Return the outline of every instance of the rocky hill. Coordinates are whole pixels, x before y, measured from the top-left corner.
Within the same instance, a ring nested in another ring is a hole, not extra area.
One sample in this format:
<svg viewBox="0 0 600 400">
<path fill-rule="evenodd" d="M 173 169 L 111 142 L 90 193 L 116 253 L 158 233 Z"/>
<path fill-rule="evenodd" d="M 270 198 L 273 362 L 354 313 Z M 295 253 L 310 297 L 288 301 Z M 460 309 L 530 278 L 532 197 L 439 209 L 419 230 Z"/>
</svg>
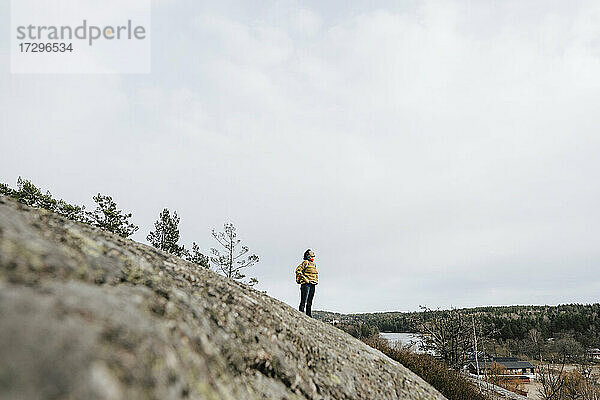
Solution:
<svg viewBox="0 0 600 400">
<path fill-rule="evenodd" d="M 49 212 L 23 206 L 8 198 L 0 196 L 0 399 L 194 399 L 444 399 L 439 393 L 407 369 L 334 327 L 309 318 L 285 304 L 257 291 L 148 246 L 63 218 Z"/>
</svg>

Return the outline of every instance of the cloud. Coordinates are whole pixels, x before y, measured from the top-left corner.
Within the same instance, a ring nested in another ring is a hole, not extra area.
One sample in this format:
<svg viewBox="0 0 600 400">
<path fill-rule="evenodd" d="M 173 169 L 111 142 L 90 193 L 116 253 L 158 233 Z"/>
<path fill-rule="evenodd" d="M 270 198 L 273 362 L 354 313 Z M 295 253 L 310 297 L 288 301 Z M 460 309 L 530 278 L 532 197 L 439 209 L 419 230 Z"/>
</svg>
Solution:
<svg viewBox="0 0 600 400">
<path fill-rule="evenodd" d="M 569 7 L 503 3 L 422 2 L 411 8 L 349 8 L 334 19 L 326 6 L 265 6 L 259 10 L 222 6 L 219 10 L 174 2 L 161 5 L 162 13 L 153 15 L 153 75 L 143 76 L 16 77 L 2 73 L 0 81 L 7 89 L 0 98 L 4 110 L 2 142 L 17 150 L 0 162 L 5 182 L 24 174 L 77 200 L 100 190 L 113 194 L 132 210 L 141 228 L 136 238 L 142 240 L 163 207 L 175 208 L 181 216 L 184 242 L 198 241 L 206 250 L 213 245 L 209 232 L 229 219 L 235 223 L 242 238 L 261 258 L 254 272 L 267 292 L 293 305 L 298 293 L 291 273 L 307 246 L 315 249 L 321 276 L 315 307 L 348 312 L 445 306 L 576 301 L 595 301 L 594 279 L 588 267 L 599 259 L 594 240 L 599 222 L 597 175 L 600 140 L 596 134 L 600 27 L 592 21 L 600 8 L 592 2 L 581 2 Z M 563 286 L 569 271 L 569 289 Z"/>
</svg>

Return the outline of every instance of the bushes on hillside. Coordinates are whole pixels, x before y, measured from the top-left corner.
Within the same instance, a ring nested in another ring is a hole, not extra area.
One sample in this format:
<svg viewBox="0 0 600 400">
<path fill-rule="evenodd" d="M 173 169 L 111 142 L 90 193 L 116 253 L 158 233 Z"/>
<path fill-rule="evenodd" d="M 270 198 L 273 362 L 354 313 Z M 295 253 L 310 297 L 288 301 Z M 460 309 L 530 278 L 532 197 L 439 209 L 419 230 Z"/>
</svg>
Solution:
<svg viewBox="0 0 600 400">
<path fill-rule="evenodd" d="M 61 199 L 55 199 L 49 191 L 43 192 L 28 180 L 22 179 L 20 176 L 17 181 L 17 189 L 10 188 L 7 184 L 0 183 L 0 194 L 12 197 L 21 203 L 31 207 L 46 209 L 61 215 L 72 220 L 89 223 L 88 221 L 84 206 L 78 206 L 70 204 Z"/>
<path fill-rule="evenodd" d="M 19 177 L 17 183 L 17 189 L 12 189 L 6 184 L 0 182 L 0 195 L 9 196 L 26 205 L 32 207 L 45 209 L 63 216 L 68 219 L 89 224 L 114 233 L 122 237 L 126 238 L 132 235 L 138 230 L 137 226 L 130 222 L 131 213 L 124 213 L 116 207 L 117 205 L 110 196 L 104 196 L 99 193 L 93 199 L 97 206 L 93 212 L 85 211 L 85 206 L 79 206 L 70 204 L 61 199 L 55 199 L 49 191 L 43 192 L 30 181 Z"/>
<path fill-rule="evenodd" d="M 434 387 L 449 400 L 489 400 L 489 398 L 483 394 L 478 392 L 477 388 L 458 372 L 449 368 L 447 365 L 426 354 L 417 354 L 401 348 L 394 348 L 390 346 L 387 340 L 375 336 L 367 339 L 362 339 L 365 343 L 387 355 L 389 357 L 399 362 L 419 376 Z"/>
</svg>

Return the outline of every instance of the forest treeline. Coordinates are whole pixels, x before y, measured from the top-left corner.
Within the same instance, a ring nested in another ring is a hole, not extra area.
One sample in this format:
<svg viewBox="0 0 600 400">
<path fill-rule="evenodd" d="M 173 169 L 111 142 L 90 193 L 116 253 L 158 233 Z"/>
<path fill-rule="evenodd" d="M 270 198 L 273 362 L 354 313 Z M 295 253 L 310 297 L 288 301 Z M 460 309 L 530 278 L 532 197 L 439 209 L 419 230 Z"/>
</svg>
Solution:
<svg viewBox="0 0 600 400">
<path fill-rule="evenodd" d="M 595 304 L 569 304 L 554 306 L 507 306 L 470 308 L 456 310 L 469 318 L 473 317 L 477 320 L 478 331 L 484 332 L 486 336 L 497 340 L 499 344 L 509 345 L 516 350 L 520 341 L 528 340 L 532 332 L 536 332 L 541 338 L 546 340 L 569 335 L 585 348 L 600 347 L 600 304 Z M 316 316 L 325 321 L 336 321 L 345 330 L 357 337 L 364 337 L 363 333 L 371 333 L 377 330 L 381 332 L 409 332 L 416 333 L 420 332 L 419 326 L 424 322 L 448 315 L 453 310 L 425 310 L 420 312 L 395 312 L 352 314 L 341 314 L 326 312 L 315 312 Z"/>
</svg>

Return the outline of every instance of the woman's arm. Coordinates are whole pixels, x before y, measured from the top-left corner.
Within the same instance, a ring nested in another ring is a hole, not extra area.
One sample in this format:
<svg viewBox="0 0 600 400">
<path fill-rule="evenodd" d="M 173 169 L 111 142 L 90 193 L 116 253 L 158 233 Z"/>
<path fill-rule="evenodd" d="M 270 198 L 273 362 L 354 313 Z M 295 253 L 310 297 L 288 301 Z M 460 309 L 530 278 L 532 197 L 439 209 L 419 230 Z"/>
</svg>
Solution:
<svg viewBox="0 0 600 400">
<path fill-rule="evenodd" d="M 304 271 L 308 263 L 305 259 L 296 269 L 296 275 L 298 275 L 302 278 L 302 282 L 300 283 L 307 283 L 309 282 L 308 278 L 304 275 Z"/>
</svg>

